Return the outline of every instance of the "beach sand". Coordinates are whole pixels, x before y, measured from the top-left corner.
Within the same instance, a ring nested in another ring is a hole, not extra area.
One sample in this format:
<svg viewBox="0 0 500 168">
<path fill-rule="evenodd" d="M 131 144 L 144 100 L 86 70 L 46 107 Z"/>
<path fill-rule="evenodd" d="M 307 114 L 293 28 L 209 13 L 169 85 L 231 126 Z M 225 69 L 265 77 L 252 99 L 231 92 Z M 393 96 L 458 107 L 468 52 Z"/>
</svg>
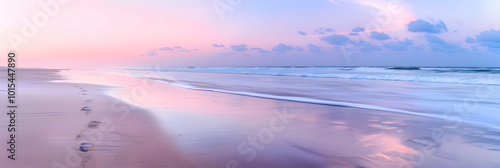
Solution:
<svg viewBox="0 0 500 168">
<path fill-rule="evenodd" d="M 133 107 L 104 94 L 102 90 L 109 89 L 108 86 L 88 84 L 60 82 L 50 82 L 63 79 L 56 70 L 26 70 L 17 72 L 18 92 L 17 100 L 18 110 L 16 117 L 16 161 L 7 158 L 7 152 L 3 152 L 1 159 L 2 167 L 10 168 L 51 167 L 192 167 L 167 139 L 163 130 L 152 123 L 153 119 L 146 110 L 137 107 Z M 94 146 L 94 150 L 86 153 L 78 150 L 81 142 L 91 142 Z M 4 128 L 8 121 L 2 117 L 1 123 L 2 127 L 2 142 L 8 141 Z M 91 120 L 100 122 L 97 128 L 87 128 Z M 111 108 L 129 109 L 126 113 Z M 82 111 L 82 107 L 90 107 L 90 111 Z M 8 148 L 6 144 L 2 143 L 2 151 Z M 121 118 L 126 115 L 126 119 Z"/>
<path fill-rule="evenodd" d="M 16 161 L 11 161 L 4 157 L 0 158 L 1 163 L 13 167 L 230 167 L 449 167 L 500 167 L 498 146 L 491 142 L 498 138 L 496 129 L 490 130 L 462 123 L 459 129 L 453 127 L 455 122 L 397 113 L 346 107 L 321 105 L 261 98 L 213 92 L 191 90 L 162 83 L 131 77 L 122 71 L 38 70 L 20 72 L 19 87 L 19 104 Z M 89 142 L 94 144 L 94 150 L 86 153 L 78 150 L 80 142 Z M 98 129 L 87 128 L 90 121 L 101 122 Z M 91 111 L 81 111 L 82 107 L 90 107 Z M 2 125 L 7 125 L 6 120 L 1 119 Z M 7 136 L 2 136 L 2 141 L 7 141 Z M 1 148 L 7 148 L 3 142 Z"/>
</svg>

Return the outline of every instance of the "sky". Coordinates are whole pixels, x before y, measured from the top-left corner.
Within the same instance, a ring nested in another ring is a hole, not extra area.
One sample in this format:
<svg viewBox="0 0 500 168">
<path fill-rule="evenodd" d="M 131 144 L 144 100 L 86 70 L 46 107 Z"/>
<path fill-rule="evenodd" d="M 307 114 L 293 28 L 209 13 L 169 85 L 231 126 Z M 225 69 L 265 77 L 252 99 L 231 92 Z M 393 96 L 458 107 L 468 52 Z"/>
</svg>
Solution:
<svg viewBox="0 0 500 168">
<path fill-rule="evenodd" d="M 19 67 L 56 68 L 111 68 L 168 66 L 173 67 L 202 66 L 401 66 L 500 67 L 500 9 L 500 0 L 463 1 L 459 0 L 298 0 L 150 0 L 146 1 L 132 0 L 0 0 L 0 51 L 6 55 L 10 52 L 16 52 Z"/>
</svg>

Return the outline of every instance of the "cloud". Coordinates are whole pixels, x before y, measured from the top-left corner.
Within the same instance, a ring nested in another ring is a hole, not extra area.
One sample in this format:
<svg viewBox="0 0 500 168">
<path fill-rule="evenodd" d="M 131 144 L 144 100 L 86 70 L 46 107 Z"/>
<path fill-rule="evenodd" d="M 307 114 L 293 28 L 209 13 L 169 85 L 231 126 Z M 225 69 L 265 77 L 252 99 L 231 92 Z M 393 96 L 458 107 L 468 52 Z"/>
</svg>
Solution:
<svg viewBox="0 0 500 168">
<path fill-rule="evenodd" d="M 476 42 L 481 46 L 487 47 L 487 49 L 496 53 L 499 53 L 500 55 L 500 30 L 496 30 L 492 29 L 491 30 L 482 32 L 477 35 L 476 36 Z"/>
<path fill-rule="evenodd" d="M 161 47 L 163 48 L 159 48 L 159 50 L 164 51 L 170 51 L 175 50 L 175 49 L 168 47 Z"/>
<path fill-rule="evenodd" d="M 352 32 L 361 32 L 365 31 L 365 29 L 361 27 L 354 27 L 356 28 L 352 29 Z"/>
<path fill-rule="evenodd" d="M 414 44 L 412 40 L 410 40 L 407 38 L 406 37 L 404 41 L 397 41 L 382 43 L 383 47 L 384 47 L 390 50 L 397 51 L 403 51 L 408 50 L 408 47 Z"/>
<path fill-rule="evenodd" d="M 354 36 L 359 36 L 359 33 L 354 33 L 352 32 L 347 35 Z"/>
<path fill-rule="evenodd" d="M 426 21 L 419 19 L 415 21 L 411 21 L 407 26 L 408 26 L 408 31 L 413 32 L 418 32 L 435 33 L 448 32 L 448 30 L 444 22 L 440 21 L 436 24 L 432 24 Z"/>
<path fill-rule="evenodd" d="M 226 47 L 222 44 L 218 45 L 219 44 L 214 44 L 211 46 L 218 48 L 223 48 Z"/>
<path fill-rule="evenodd" d="M 247 47 L 247 45 L 243 44 L 239 45 L 231 45 L 230 48 L 234 51 L 241 51 L 239 52 L 244 51 L 248 50 Z"/>
<path fill-rule="evenodd" d="M 372 38 L 378 40 L 387 40 L 392 38 L 388 35 L 382 32 L 375 31 L 371 31 L 373 32 L 370 32 L 370 38 Z"/>
<path fill-rule="evenodd" d="M 176 46 L 172 48 L 168 47 L 163 47 L 158 49 L 161 51 L 170 51 L 175 53 L 176 51 L 181 52 L 197 51 L 197 49 L 192 49 L 192 50 L 184 48 L 180 46 Z"/>
<path fill-rule="evenodd" d="M 351 42 L 362 52 L 366 52 L 366 53 L 374 51 L 379 51 L 383 49 L 379 46 L 372 44 L 369 42 L 363 41 L 359 41 L 355 40 Z"/>
<path fill-rule="evenodd" d="M 428 43 L 429 43 L 428 47 L 432 50 L 437 52 L 452 53 L 460 52 L 464 52 L 467 51 L 458 44 L 455 44 L 446 42 L 440 38 L 435 35 L 429 34 L 425 34 L 425 38 Z"/>
<path fill-rule="evenodd" d="M 465 42 L 469 44 L 475 44 L 476 42 L 476 40 L 474 38 L 470 37 L 466 37 Z"/>
<path fill-rule="evenodd" d="M 153 56 L 157 55 L 159 54 L 155 51 L 152 51 L 146 55 Z"/>
<path fill-rule="evenodd" d="M 319 54 L 325 53 L 326 52 L 322 51 L 323 47 L 316 46 L 312 44 L 308 44 L 307 46 L 309 49 L 309 51 Z"/>
<path fill-rule="evenodd" d="M 304 35 L 305 37 L 306 33 L 302 31 L 298 31 L 298 34 L 303 35 Z"/>
<path fill-rule="evenodd" d="M 326 35 L 325 31 L 326 32 L 331 33 L 335 32 L 335 30 L 331 28 L 324 28 L 326 29 L 322 28 L 319 28 L 317 31 L 316 29 L 314 33 L 317 34 Z"/>
<path fill-rule="evenodd" d="M 272 51 L 280 53 L 284 53 L 288 51 L 290 51 L 296 49 L 292 46 L 281 43 L 277 45 L 272 48 Z"/>
<path fill-rule="evenodd" d="M 299 46 L 295 46 L 295 50 L 299 51 L 303 51 L 304 49 L 303 48 Z"/>
<path fill-rule="evenodd" d="M 338 35 L 334 34 L 332 35 L 321 37 L 321 40 L 333 45 L 346 45 L 350 40 L 347 36 L 343 35 Z"/>
<path fill-rule="evenodd" d="M 318 34 L 325 35 L 325 31 L 324 33 L 323 28 L 321 28 L 317 30 L 316 29 L 315 34 Z"/>
<path fill-rule="evenodd" d="M 268 53 L 272 53 L 270 51 L 260 48 L 251 48 L 251 50 L 255 50 L 260 53 L 263 54 Z"/>
</svg>

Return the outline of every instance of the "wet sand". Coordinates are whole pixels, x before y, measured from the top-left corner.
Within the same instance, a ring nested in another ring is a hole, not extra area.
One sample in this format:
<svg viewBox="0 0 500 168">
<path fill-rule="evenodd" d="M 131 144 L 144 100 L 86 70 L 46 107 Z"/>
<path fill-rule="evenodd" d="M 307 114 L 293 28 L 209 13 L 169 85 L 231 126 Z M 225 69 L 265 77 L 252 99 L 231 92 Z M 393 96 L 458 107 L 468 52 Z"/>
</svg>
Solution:
<svg viewBox="0 0 500 168">
<path fill-rule="evenodd" d="M 88 84 L 60 82 L 50 82 L 63 79 L 56 70 L 26 70 L 17 72 L 18 92 L 18 105 L 16 135 L 16 161 L 7 158 L 7 152 L 3 152 L 1 159 L 2 167 L 14 168 L 47 167 L 169 167 L 193 167 L 190 163 L 185 159 L 167 139 L 164 131 L 160 130 L 157 126 L 150 124 L 153 120 L 152 116 L 144 109 L 132 106 L 104 94 L 103 91 L 110 88 L 108 86 Z M 93 145 L 93 150 L 88 152 L 78 150 L 81 142 L 87 142 Z M 4 127 L 9 122 L 2 117 L 1 123 L 2 127 L 2 142 L 8 142 Z M 100 122 L 97 126 L 88 127 L 91 121 Z M 5 143 L 0 144 L 3 151 L 8 148 Z M 89 107 L 91 111 L 83 111 L 82 107 Z M 7 106 L 3 102 L 2 107 Z"/>
<path fill-rule="evenodd" d="M 19 148 L 16 161 L 10 161 L 3 157 L 0 161 L 12 167 L 60 167 L 58 163 L 67 167 L 465 167 L 500 167 L 500 149 L 499 145 L 500 131 L 453 121 L 374 110 L 293 102 L 213 92 L 190 90 L 162 83 L 131 77 L 120 71 L 83 71 L 75 70 L 56 72 L 45 70 L 20 80 L 20 96 L 19 100 L 22 111 L 19 116 Z M 79 151 L 78 146 L 82 141 L 94 143 L 94 150 L 86 153 Z M 98 129 L 87 128 L 90 121 L 102 122 Z M 89 106 L 91 109 L 88 113 L 80 108 Z"/>
</svg>

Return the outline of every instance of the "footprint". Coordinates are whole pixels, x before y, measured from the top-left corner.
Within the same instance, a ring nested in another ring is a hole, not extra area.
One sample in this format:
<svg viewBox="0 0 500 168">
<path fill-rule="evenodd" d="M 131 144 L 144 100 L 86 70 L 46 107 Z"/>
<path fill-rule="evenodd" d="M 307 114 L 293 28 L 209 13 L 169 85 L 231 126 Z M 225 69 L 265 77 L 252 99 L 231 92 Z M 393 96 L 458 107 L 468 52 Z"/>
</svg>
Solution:
<svg viewBox="0 0 500 168">
<path fill-rule="evenodd" d="M 102 123 L 98 121 L 92 121 L 88 124 L 88 128 L 96 129 L 100 127 L 98 126 Z"/>
<path fill-rule="evenodd" d="M 90 107 L 86 106 L 82 108 L 81 111 L 90 111 L 92 109 Z"/>
<path fill-rule="evenodd" d="M 88 106 L 86 106 L 82 108 L 81 111 L 85 111 L 85 115 L 88 116 L 89 112 L 90 114 L 91 108 Z"/>
<path fill-rule="evenodd" d="M 88 142 L 82 142 L 79 147 L 78 150 L 82 152 L 89 152 L 94 150 L 94 145 Z"/>
</svg>

